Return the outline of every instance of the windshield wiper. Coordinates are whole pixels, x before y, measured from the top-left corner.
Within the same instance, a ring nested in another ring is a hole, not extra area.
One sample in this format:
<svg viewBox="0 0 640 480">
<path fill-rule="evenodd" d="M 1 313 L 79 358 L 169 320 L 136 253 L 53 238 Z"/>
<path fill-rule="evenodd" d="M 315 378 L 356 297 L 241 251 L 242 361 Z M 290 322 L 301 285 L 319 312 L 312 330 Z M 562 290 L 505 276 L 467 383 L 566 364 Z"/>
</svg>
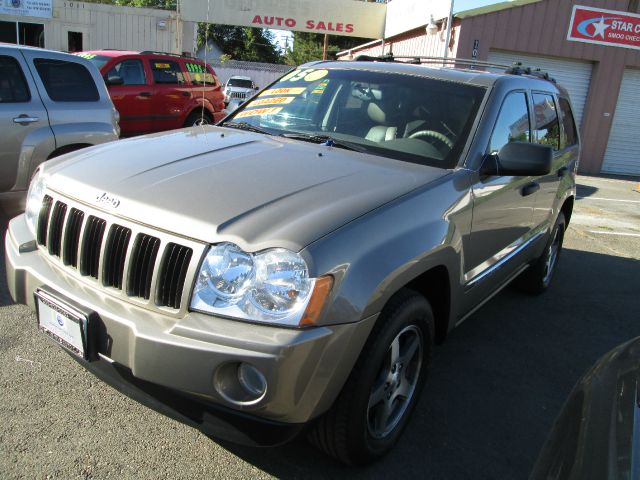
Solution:
<svg viewBox="0 0 640 480">
<path fill-rule="evenodd" d="M 269 135 L 274 135 L 263 128 L 252 125 L 247 122 L 236 122 L 231 121 L 221 124 L 220 126 L 239 129 Z"/>
<path fill-rule="evenodd" d="M 286 133 L 281 135 L 283 137 L 306 141 L 323 145 L 336 147 L 359 152 L 363 152 L 367 151 L 366 148 L 362 147 L 350 142 L 346 142 L 334 139 L 334 138 L 328 135 L 309 134 L 299 133 Z"/>
</svg>

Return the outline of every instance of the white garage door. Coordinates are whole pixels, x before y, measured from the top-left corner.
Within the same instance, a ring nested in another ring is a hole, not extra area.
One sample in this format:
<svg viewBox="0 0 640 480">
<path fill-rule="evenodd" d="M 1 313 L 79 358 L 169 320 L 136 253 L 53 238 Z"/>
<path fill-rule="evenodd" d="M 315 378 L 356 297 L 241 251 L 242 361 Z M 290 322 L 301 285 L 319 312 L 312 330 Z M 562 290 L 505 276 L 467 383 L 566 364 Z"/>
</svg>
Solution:
<svg viewBox="0 0 640 480">
<path fill-rule="evenodd" d="M 638 113 L 640 109 L 640 70 L 626 69 L 623 78 L 614 115 L 612 126 L 602 168 L 603 173 L 630 175 L 640 175 L 640 117 Z"/>
<path fill-rule="evenodd" d="M 582 115 L 588 92 L 592 71 L 593 64 L 590 62 L 580 61 L 569 59 L 538 56 L 513 52 L 495 50 L 491 50 L 487 61 L 501 64 L 510 65 L 514 62 L 522 62 L 523 66 L 535 68 L 539 68 L 546 72 L 560 84 L 566 88 L 570 96 L 575 118 L 578 124 L 581 125 Z"/>
</svg>

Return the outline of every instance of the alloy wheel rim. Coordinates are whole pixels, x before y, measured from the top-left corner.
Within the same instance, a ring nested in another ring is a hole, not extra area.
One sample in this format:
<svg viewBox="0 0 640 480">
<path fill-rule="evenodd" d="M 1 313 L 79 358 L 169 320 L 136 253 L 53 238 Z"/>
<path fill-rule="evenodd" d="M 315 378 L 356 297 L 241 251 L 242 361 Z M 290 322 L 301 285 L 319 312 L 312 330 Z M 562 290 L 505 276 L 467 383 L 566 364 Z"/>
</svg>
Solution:
<svg viewBox="0 0 640 480">
<path fill-rule="evenodd" d="M 411 325 L 406 327 L 398 333 L 389 346 L 388 352 L 379 371 L 370 393 L 367 411 L 367 424 L 370 435 L 377 439 L 384 438 L 392 432 L 400 422 L 413 399 L 421 370 L 423 354 L 423 340 L 421 331 L 417 326 Z"/>
<path fill-rule="evenodd" d="M 545 266 L 543 281 L 546 284 L 548 284 L 554 272 L 557 261 L 559 251 L 560 247 L 561 233 L 559 228 L 557 228 L 552 242 L 548 250 Z"/>
</svg>

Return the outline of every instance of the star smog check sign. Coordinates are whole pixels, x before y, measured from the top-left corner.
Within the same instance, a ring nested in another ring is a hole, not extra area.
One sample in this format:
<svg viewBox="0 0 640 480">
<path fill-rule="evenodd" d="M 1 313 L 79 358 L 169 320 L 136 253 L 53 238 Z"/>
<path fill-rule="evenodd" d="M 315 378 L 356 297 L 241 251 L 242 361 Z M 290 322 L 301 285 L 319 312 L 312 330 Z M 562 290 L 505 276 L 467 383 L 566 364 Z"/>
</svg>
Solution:
<svg viewBox="0 0 640 480">
<path fill-rule="evenodd" d="M 573 9 L 567 40 L 611 46 L 636 49 L 640 49 L 640 15 L 625 12 L 580 6 L 575 5 Z"/>
</svg>

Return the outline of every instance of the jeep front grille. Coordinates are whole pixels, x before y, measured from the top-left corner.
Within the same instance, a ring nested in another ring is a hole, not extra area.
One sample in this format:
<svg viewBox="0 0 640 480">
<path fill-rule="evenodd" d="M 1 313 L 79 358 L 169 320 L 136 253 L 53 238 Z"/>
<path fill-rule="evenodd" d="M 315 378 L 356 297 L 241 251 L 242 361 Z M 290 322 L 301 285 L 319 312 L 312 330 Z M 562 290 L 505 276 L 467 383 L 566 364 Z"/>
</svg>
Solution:
<svg viewBox="0 0 640 480">
<path fill-rule="evenodd" d="M 161 304 L 174 308 L 179 308 L 186 272 L 191 260 L 192 254 L 192 250 L 183 246 L 174 243 L 170 243 L 165 250 L 161 267 L 160 279 L 157 296 Z"/>
<path fill-rule="evenodd" d="M 158 238 L 143 234 L 138 234 L 133 252 L 132 265 L 129 271 L 129 295 L 146 299 L 150 299 L 150 292 L 152 276 L 159 248 L 160 242 Z"/>
<path fill-rule="evenodd" d="M 103 276 L 103 284 L 108 287 L 113 287 L 117 289 L 122 289 L 125 258 L 131 235 L 131 229 L 113 223 L 110 229 L 105 250 L 105 254 Z"/>
<path fill-rule="evenodd" d="M 101 253 L 102 242 L 106 226 L 106 221 L 91 215 L 88 219 L 84 235 L 80 256 L 80 271 L 82 275 L 88 275 L 98 280 L 99 264 Z"/>
<path fill-rule="evenodd" d="M 38 217 L 37 242 L 52 261 L 73 275 L 91 281 L 111 294 L 142 305 L 148 308 L 165 308 L 180 310 L 186 303 L 184 296 L 190 292 L 185 287 L 186 279 L 195 276 L 206 245 L 153 230 L 135 223 L 115 218 L 103 212 L 66 199 L 58 199 L 46 194 Z"/>
</svg>

